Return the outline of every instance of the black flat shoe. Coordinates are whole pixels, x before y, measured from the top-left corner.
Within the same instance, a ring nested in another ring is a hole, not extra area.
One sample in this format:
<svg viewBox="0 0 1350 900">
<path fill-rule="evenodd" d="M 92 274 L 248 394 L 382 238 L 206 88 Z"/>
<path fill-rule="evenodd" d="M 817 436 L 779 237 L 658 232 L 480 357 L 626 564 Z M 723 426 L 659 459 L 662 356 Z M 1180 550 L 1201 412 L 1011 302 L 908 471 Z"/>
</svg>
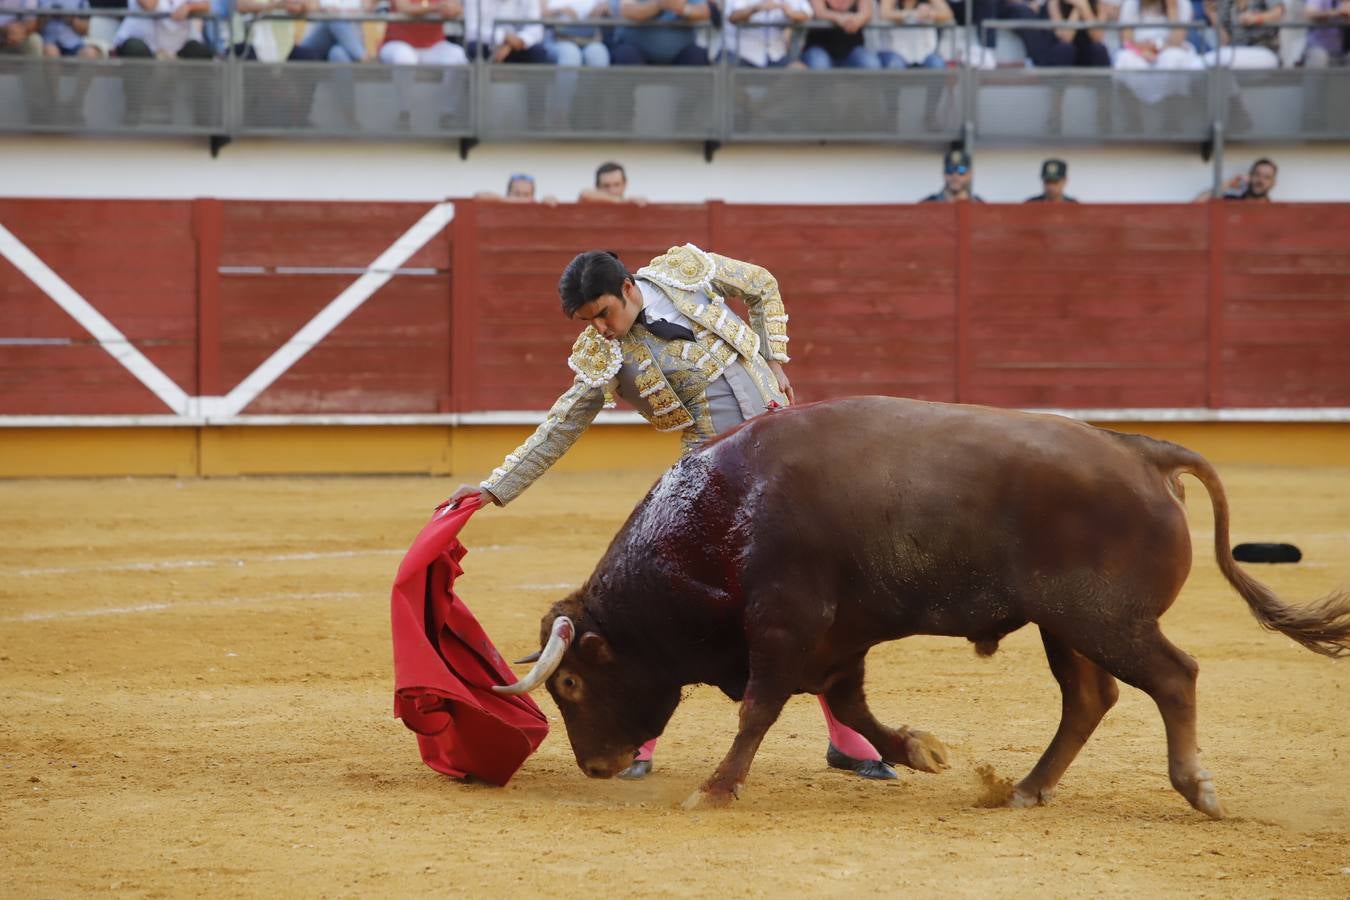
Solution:
<svg viewBox="0 0 1350 900">
<path fill-rule="evenodd" d="M 883 761 L 879 760 L 863 760 L 851 757 L 838 750 L 832 743 L 827 746 L 826 762 L 832 768 L 850 771 L 860 777 L 875 780 L 893 780 L 899 778 L 895 769 Z"/>
<path fill-rule="evenodd" d="M 652 771 L 652 760 L 635 760 L 630 766 L 618 774 L 616 777 L 628 780 L 637 780 L 647 777 Z"/>
</svg>

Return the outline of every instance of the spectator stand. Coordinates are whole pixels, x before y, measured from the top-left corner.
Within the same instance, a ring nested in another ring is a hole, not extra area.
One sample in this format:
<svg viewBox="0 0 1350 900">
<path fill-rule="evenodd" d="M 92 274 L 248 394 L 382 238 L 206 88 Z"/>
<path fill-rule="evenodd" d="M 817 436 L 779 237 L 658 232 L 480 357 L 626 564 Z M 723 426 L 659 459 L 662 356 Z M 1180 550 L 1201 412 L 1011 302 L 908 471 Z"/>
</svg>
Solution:
<svg viewBox="0 0 1350 900">
<path fill-rule="evenodd" d="M 580 140 L 703 141 L 709 153 L 724 137 L 725 74 L 719 65 L 624 65 L 572 67 L 496 63 L 479 59 L 479 134 L 483 140 Z M 694 31 L 696 42 L 714 58 L 721 43 L 721 28 L 711 22 L 633 21 L 614 18 L 498 18 L 497 26 L 591 29 L 603 35 L 617 29 L 681 29 Z"/>
<path fill-rule="evenodd" d="M 945 69 L 761 69 L 739 66 L 733 53 L 719 53 L 727 31 L 721 22 L 622 22 L 624 28 L 692 28 L 715 61 L 713 65 L 577 67 L 496 63 L 481 58 L 468 65 L 397 65 L 264 59 L 248 54 L 255 27 L 297 17 L 272 13 L 248 18 L 208 18 L 227 36 L 211 60 L 0 57 L 0 132 L 212 136 L 213 149 L 233 137 L 269 136 L 396 139 L 459 139 L 462 154 L 477 141 L 571 140 L 702 141 L 709 156 L 723 142 L 907 141 L 1070 142 L 1134 141 L 1204 143 L 1221 153 L 1224 140 L 1350 140 L 1350 67 L 1293 68 L 1308 21 L 1290 16 L 1269 26 L 1288 34 L 1279 49 L 1286 68 L 1241 69 L 1223 55 L 1194 70 L 1032 68 L 1021 55 L 1018 34 L 1037 29 L 1102 29 L 1112 44 L 1125 23 L 1077 23 L 1022 19 L 940 25 L 872 24 L 870 35 L 908 26 L 938 29 Z M 304 16 L 310 22 L 357 21 L 379 29 L 395 22 L 437 22 L 451 39 L 463 39 L 459 20 L 355 12 Z M 502 19 L 497 25 L 589 26 L 604 34 L 618 19 Z M 110 19 L 165 18 L 163 13 L 89 11 L 105 33 Z M 1144 102 L 1137 87 L 1166 85 L 1167 103 Z M 795 52 L 806 34 L 829 24 L 812 20 L 791 27 Z M 1178 23 L 1216 43 L 1212 24 Z M 38 11 L 37 15 L 67 15 L 67 11 Z"/>
<path fill-rule="evenodd" d="M 1236 68 L 1232 54 L 1198 53 L 1195 69 L 1036 68 L 1027 61 L 985 69 L 973 68 L 970 117 L 976 137 L 997 143 L 1100 142 L 1122 141 L 1199 142 L 1214 153 L 1216 188 L 1219 184 L 1225 140 L 1350 140 L 1350 69 Z M 1016 32 L 1028 30 L 1101 30 L 1112 36 L 1140 25 L 1129 23 L 1087 23 L 1020 20 L 987 20 L 979 27 L 1000 46 L 1017 43 Z M 1213 24 L 1181 21 L 1151 25 L 1199 31 L 1210 46 L 1218 46 L 1218 31 Z M 1307 29 L 1307 21 L 1272 22 L 1268 27 L 1295 35 Z"/>
<path fill-rule="evenodd" d="M 970 69 L 957 61 L 968 56 L 960 50 L 973 39 L 974 30 L 959 24 L 873 23 L 866 28 L 871 36 L 898 30 L 928 29 L 939 33 L 939 50 L 947 65 L 941 69 L 919 68 L 885 69 L 835 68 L 820 71 L 801 68 L 757 68 L 736 66 L 729 53 L 722 56 L 727 83 L 725 131 L 729 140 L 777 142 L 806 140 L 944 142 L 960 138 L 964 133 Z M 798 59 L 807 32 L 835 27 L 831 23 L 813 19 L 791 27 L 794 34 L 789 58 Z"/>
<path fill-rule="evenodd" d="M 476 88 L 477 68 L 470 65 L 394 65 L 379 61 L 378 48 L 385 27 L 395 23 L 439 24 L 448 36 L 460 37 L 463 20 L 431 16 L 410 16 L 384 12 L 298 15 L 271 13 L 250 17 L 235 31 L 230 62 L 238 88 L 230 114 L 233 136 L 250 136 L 379 139 L 470 139 L 477 132 Z M 360 62 L 302 59 L 262 60 L 252 51 L 254 30 L 270 22 L 359 23 L 368 27 L 363 37 L 366 55 Z"/>
<path fill-rule="evenodd" d="M 92 59 L 72 57 L 45 58 L 0 54 L 0 132 L 43 133 L 81 133 L 123 135 L 218 135 L 229 129 L 226 111 L 231 85 L 223 59 L 137 58 L 117 56 Z M 90 9 L 90 34 L 102 34 L 106 43 L 117 30 L 115 22 L 130 19 L 168 21 L 170 13 L 118 10 L 114 17 L 105 10 Z M 42 19 L 71 16 L 71 10 L 35 9 L 24 13 Z M 219 17 L 195 17 L 202 21 L 225 22 Z"/>
</svg>

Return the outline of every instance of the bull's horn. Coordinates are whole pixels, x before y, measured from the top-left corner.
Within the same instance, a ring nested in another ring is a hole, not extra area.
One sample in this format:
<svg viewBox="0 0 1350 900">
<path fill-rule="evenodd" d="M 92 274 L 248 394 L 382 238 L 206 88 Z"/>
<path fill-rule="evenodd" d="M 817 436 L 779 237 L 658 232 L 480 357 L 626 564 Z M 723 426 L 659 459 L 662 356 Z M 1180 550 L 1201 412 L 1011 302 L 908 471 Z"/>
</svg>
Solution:
<svg viewBox="0 0 1350 900">
<path fill-rule="evenodd" d="M 565 616 L 558 616 L 554 621 L 549 638 L 533 668 L 516 683 L 509 685 L 493 686 L 493 691 L 500 694 L 515 695 L 527 693 L 536 688 L 550 677 L 558 667 L 565 652 L 574 638 L 575 629 L 571 620 Z"/>
</svg>

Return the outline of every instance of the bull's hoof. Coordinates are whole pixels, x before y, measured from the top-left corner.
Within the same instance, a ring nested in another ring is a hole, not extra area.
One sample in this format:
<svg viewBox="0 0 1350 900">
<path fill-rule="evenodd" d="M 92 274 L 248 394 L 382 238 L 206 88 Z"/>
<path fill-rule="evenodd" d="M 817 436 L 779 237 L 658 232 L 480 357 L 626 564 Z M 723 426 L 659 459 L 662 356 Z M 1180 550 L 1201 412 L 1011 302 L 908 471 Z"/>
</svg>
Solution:
<svg viewBox="0 0 1350 900">
<path fill-rule="evenodd" d="M 926 732 L 918 731 L 904 731 L 904 742 L 905 758 L 897 761 L 917 771 L 937 773 L 950 767 L 948 750 L 944 744 L 934 736 Z"/>
<path fill-rule="evenodd" d="M 1053 789 L 1043 789 L 1036 792 L 1017 785 L 1012 791 L 1005 804 L 1008 808 L 1029 808 L 1048 805 L 1053 796 Z"/>
<path fill-rule="evenodd" d="M 705 785 L 687 798 L 682 805 L 685 810 L 724 808 L 740 797 L 740 786 L 736 785 L 733 789 L 713 788 Z"/>
<path fill-rule="evenodd" d="M 1218 820 L 1225 818 L 1226 813 L 1217 793 L 1212 777 L 1207 771 L 1202 770 L 1198 774 L 1190 792 L 1186 794 L 1188 800 L 1194 808 L 1204 813 L 1213 819 Z"/>
</svg>

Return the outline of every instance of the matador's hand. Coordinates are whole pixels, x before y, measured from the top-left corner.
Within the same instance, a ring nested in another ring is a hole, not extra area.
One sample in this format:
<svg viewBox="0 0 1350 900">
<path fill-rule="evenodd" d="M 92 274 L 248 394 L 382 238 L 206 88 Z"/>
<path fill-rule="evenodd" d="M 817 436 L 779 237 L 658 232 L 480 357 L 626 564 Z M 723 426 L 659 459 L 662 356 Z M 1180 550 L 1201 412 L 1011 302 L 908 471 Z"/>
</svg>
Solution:
<svg viewBox="0 0 1350 900">
<path fill-rule="evenodd" d="M 775 361 L 769 361 L 768 365 L 778 381 L 778 386 L 780 390 L 787 398 L 790 404 L 795 404 L 795 392 L 788 378 L 785 373 L 782 363 Z"/>
<path fill-rule="evenodd" d="M 459 487 L 448 499 L 441 504 L 442 507 L 456 508 L 463 499 L 477 495 L 480 501 L 480 507 L 496 502 L 496 498 L 488 491 L 478 485 L 464 484 Z"/>
</svg>

